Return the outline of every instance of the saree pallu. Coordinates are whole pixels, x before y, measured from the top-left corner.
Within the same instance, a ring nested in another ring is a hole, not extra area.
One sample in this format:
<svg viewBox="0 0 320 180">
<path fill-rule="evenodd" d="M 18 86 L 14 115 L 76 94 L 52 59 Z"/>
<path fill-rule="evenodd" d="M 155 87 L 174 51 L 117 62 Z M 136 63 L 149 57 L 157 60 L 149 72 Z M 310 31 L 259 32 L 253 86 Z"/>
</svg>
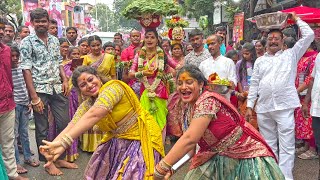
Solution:
<svg viewBox="0 0 320 180">
<path fill-rule="evenodd" d="M 85 179 L 135 179 L 135 177 L 143 177 L 142 179 L 150 180 L 153 179 L 154 166 L 164 155 L 164 149 L 161 134 L 161 130 L 159 126 L 152 116 L 145 110 L 141 106 L 139 101 L 130 87 L 121 81 L 113 80 L 108 82 L 100 89 L 98 98 L 93 103 L 93 99 L 88 99 L 81 104 L 72 122 L 75 123 L 91 108 L 103 108 L 109 110 L 108 114 L 96 123 L 95 127 L 105 133 L 100 145 L 94 153 L 87 167 L 85 174 Z"/>
<path fill-rule="evenodd" d="M 183 109 L 184 106 L 182 102 L 178 93 L 176 92 L 175 92 L 169 96 L 167 109 L 171 110 L 168 112 L 167 119 L 167 136 L 170 136 L 181 137 L 183 133 L 182 129 Z"/>
<path fill-rule="evenodd" d="M 7 174 L 5 166 L 3 161 L 2 154 L 3 153 L 0 153 L 0 179 L 3 180 L 8 180 L 9 179 Z M 1 146 L 0 148 L 0 152 L 3 152 L 2 151 Z"/>
<path fill-rule="evenodd" d="M 65 61 L 62 63 L 63 65 L 66 76 L 69 78 L 69 88 L 71 89 L 69 97 L 69 114 L 70 120 L 72 119 L 79 105 L 78 98 L 79 100 L 79 97 L 76 89 L 74 88 L 73 87 L 70 79 L 72 75 L 71 67 L 72 63 L 71 59 L 70 61 Z M 70 147 L 66 150 L 66 156 L 65 160 L 70 162 L 74 162 L 79 156 L 78 149 L 78 138 L 76 139 L 74 139 L 74 141 Z"/>
<path fill-rule="evenodd" d="M 235 107 L 223 97 L 218 94 L 211 92 L 205 92 L 200 97 L 195 104 L 196 109 L 194 117 L 196 117 L 198 113 L 206 115 L 217 109 L 211 105 L 216 103 L 216 107 L 219 107 L 203 136 L 198 143 L 200 150 L 192 159 L 190 170 L 185 179 L 225 179 L 229 180 L 238 179 L 265 179 L 262 177 L 267 177 L 268 180 L 282 180 L 284 177 L 276 162 L 273 152 L 255 128 L 244 120 Z"/>
<path fill-rule="evenodd" d="M 83 66 L 84 65 L 85 65 L 93 67 L 97 70 L 99 76 L 111 79 L 111 76 L 115 76 L 116 74 L 116 69 L 115 65 L 114 56 L 109 54 L 104 54 L 104 56 L 100 59 L 96 60 L 92 59 L 89 55 L 84 56 Z M 82 151 L 89 152 L 94 152 L 98 146 L 101 142 L 102 137 L 103 139 L 103 134 L 101 131 L 90 129 L 82 134 L 80 137 L 80 142 L 81 142 L 80 146 L 79 146 Z"/>
<path fill-rule="evenodd" d="M 244 102 L 240 101 L 238 101 L 238 108 L 240 113 L 244 118 L 246 113 L 247 107 L 247 98 Z M 252 117 L 249 121 L 249 122 L 255 129 L 259 130 L 258 124 L 257 121 L 257 115 L 255 111 L 253 109 L 252 112 Z"/>
</svg>

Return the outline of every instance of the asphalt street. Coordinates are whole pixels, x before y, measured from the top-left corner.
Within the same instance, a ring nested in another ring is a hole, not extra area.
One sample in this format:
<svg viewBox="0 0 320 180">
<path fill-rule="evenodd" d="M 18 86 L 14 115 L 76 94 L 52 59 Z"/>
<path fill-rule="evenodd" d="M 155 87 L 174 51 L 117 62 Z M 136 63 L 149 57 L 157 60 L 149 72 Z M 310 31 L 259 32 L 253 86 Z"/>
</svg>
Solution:
<svg viewBox="0 0 320 180">
<path fill-rule="evenodd" d="M 87 164 L 91 156 L 91 153 L 87 153 L 80 150 L 80 157 L 76 161 L 80 169 L 72 170 L 66 169 L 62 169 L 64 175 L 55 177 L 48 175 L 45 171 L 43 167 L 43 162 L 38 168 L 31 167 L 27 165 L 23 166 L 28 169 L 28 173 L 23 175 L 33 180 L 61 180 L 59 179 L 66 180 L 78 180 L 83 179 L 83 174 Z M 312 160 L 301 160 L 298 158 L 296 158 L 295 163 L 294 172 L 294 176 L 295 180 L 317 180 L 318 170 L 319 166 L 318 165 L 318 159 Z M 171 179 L 176 180 L 182 180 L 188 170 L 188 165 L 183 166 Z M 34 152 L 36 152 L 35 134 L 34 130 L 30 130 L 29 132 L 31 147 Z M 165 148 L 168 150 L 172 147 L 168 146 Z M 20 157 L 23 163 L 23 158 L 21 155 Z"/>
</svg>

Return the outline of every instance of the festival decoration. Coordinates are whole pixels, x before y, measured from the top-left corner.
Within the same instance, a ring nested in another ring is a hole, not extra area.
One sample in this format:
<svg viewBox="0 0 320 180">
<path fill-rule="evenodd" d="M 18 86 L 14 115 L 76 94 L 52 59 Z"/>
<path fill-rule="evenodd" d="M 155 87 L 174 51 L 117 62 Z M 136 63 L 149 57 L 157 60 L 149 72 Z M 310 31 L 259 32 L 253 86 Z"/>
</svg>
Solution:
<svg viewBox="0 0 320 180">
<path fill-rule="evenodd" d="M 225 79 L 221 79 L 218 75 L 217 73 L 214 73 L 210 75 L 208 79 L 208 84 L 207 89 L 210 91 L 216 92 L 220 94 L 226 94 L 228 92 L 230 84 L 229 80 Z"/>
<path fill-rule="evenodd" d="M 169 29 L 170 28 L 168 32 L 168 37 L 172 40 L 171 43 L 171 44 L 175 44 L 177 43 L 181 44 L 185 34 L 183 28 L 188 27 L 189 24 L 190 23 L 182 19 L 178 16 L 175 16 L 170 19 L 166 20 L 166 25 Z"/>
<path fill-rule="evenodd" d="M 126 7 L 122 13 L 122 15 L 129 19 L 137 19 L 144 28 L 154 28 L 158 27 L 161 23 L 162 19 L 161 20 L 162 16 L 168 16 L 173 15 L 178 13 L 178 7 L 173 1 L 161 0 L 135 0 L 130 4 Z"/>
</svg>

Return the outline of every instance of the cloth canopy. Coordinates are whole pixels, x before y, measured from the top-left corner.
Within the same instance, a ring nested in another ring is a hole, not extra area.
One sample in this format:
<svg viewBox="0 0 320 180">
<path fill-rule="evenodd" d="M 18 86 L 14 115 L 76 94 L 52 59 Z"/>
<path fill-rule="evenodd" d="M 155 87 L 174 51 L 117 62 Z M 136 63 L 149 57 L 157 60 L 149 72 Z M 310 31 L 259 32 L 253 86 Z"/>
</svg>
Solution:
<svg viewBox="0 0 320 180">
<path fill-rule="evenodd" d="M 318 8 L 313 8 L 301 5 L 301 6 L 296 7 L 283 10 L 281 10 L 281 12 L 290 13 L 290 12 L 294 12 L 304 21 L 308 23 L 320 23 L 320 9 Z M 289 22 L 290 24 L 290 21 Z"/>
</svg>

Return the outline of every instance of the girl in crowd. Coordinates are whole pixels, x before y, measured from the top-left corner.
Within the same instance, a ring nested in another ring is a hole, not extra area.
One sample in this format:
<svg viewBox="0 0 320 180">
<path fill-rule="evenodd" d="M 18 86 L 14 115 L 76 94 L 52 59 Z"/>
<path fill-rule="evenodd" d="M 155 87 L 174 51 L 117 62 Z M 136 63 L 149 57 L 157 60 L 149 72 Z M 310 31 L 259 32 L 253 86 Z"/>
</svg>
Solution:
<svg viewBox="0 0 320 180">
<path fill-rule="evenodd" d="M 301 159 L 314 159 L 318 157 L 316 150 L 316 146 L 312 128 L 312 117 L 306 118 L 305 119 L 302 115 L 301 107 L 295 109 L 294 115 L 295 117 L 295 133 L 296 139 L 303 140 L 304 142 L 304 146 L 297 148 L 296 153 L 301 155 L 297 156 Z M 297 70 L 297 74 L 296 78 L 295 83 L 299 97 L 302 104 L 307 92 L 308 86 L 312 77 L 312 72 L 318 52 L 317 51 L 316 43 L 312 42 L 310 46 L 305 53 L 298 63 Z M 308 107 L 310 113 L 310 108 L 311 104 L 309 104 Z"/>
<path fill-rule="evenodd" d="M 242 48 L 242 60 L 238 61 L 236 65 L 236 71 L 238 86 L 238 92 L 235 93 L 238 99 L 238 103 L 239 109 L 241 115 L 245 116 L 247 104 L 247 97 L 250 85 L 250 81 L 253 71 L 253 69 L 254 63 L 256 59 L 256 55 L 255 46 L 251 43 L 245 43 Z M 254 115 L 250 122 L 257 130 L 258 128 L 256 115 L 254 112 Z"/>
<path fill-rule="evenodd" d="M 193 52 L 193 47 L 191 43 L 187 43 L 186 46 L 185 50 L 186 48 L 186 55 L 190 53 L 192 50 Z"/>
<path fill-rule="evenodd" d="M 113 80 L 103 84 L 94 68 L 86 66 L 82 66 L 77 68 L 73 73 L 72 78 L 73 85 L 83 94 L 88 97 L 79 107 L 72 121 L 58 137 L 53 142 L 43 141 L 45 145 L 40 147 L 40 150 L 45 156 L 48 161 L 45 166 L 47 166 L 59 157 L 71 143 L 74 139 L 78 137 L 85 131 L 94 126 L 105 133 L 104 138 L 92 156 L 87 166 L 84 179 L 142 179 L 149 180 L 153 179 L 154 166 L 161 158 L 164 154 L 164 148 L 162 143 L 161 130 L 157 123 L 147 111 L 142 108 L 132 89 L 126 84 L 121 81 Z"/>
<path fill-rule="evenodd" d="M 172 78 L 172 74 L 164 74 L 166 69 L 165 69 L 167 62 L 169 66 L 175 69 L 178 65 L 177 63 L 172 60 L 167 61 L 166 55 L 164 51 L 158 44 L 158 32 L 154 29 L 147 29 L 145 33 L 144 46 L 143 46 L 134 60 L 129 73 L 129 78 L 135 78 L 140 80 L 141 84 L 140 92 L 141 96 L 140 101 L 143 108 L 150 112 L 158 123 L 161 129 L 164 129 L 165 125 L 166 125 L 167 107 L 166 107 L 169 94 L 165 85 L 165 80 Z M 165 131 L 163 131 L 164 135 L 165 137 Z"/>
<path fill-rule="evenodd" d="M 80 49 L 77 47 L 71 47 L 68 49 L 68 53 L 67 55 L 68 59 L 63 61 L 62 65 L 63 64 L 66 76 L 70 79 L 73 71 L 74 69 L 73 64 L 76 64 L 75 60 L 76 61 L 80 61 Z M 69 113 L 70 119 L 72 119 L 79 105 L 78 98 L 79 100 L 79 97 L 76 89 L 72 87 L 72 84 L 70 84 L 69 107 Z M 75 139 L 74 143 L 71 146 L 67 151 L 66 160 L 70 162 L 74 162 L 78 157 L 79 155 L 77 150 L 78 144 L 78 139 Z"/>
<path fill-rule="evenodd" d="M 265 47 L 266 45 L 266 41 L 262 39 L 263 40 L 257 40 L 255 43 L 255 48 L 257 56 L 258 57 L 263 56 L 266 51 Z"/>
<path fill-rule="evenodd" d="M 88 43 L 88 39 L 86 38 L 82 38 L 78 43 L 78 44 L 80 51 L 80 55 L 81 57 L 88 54 L 90 50 Z"/>
<path fill-rule="evenodd" d="M 199 68 L 193 65 L 186 65 L 177 73 L 177 90 L 185 106 L 183 113 L 182 126 L 184 133 L 165 157 L 155 166 L 154 179 L 162 179 L 167 176 L 173 175 L 172 166 L 180 160 L 183 156 L 187 155 L 192 158 L 190 169 L 185 178 L 190 180 L 219 179 L 248 179 L 253 180 L 257 179 L 280 180 L 284 180 L 284 176 L 277 164 L 274 154 L 262 137 L 251 125 L 247 123 L 234 106 L 227 101 L 224 97 L 214 92 L 204 91 L 207 81 Z M 197 144 L 201 147 L 195 155 L 195 148 Z"/>
<path fill-rule="evenodd" d="M 99 36 L 95 35 L 88 37 L 88 42 L 90 49 L 90 54 L 83 56 L 84 60 L 83 61 L 83 65 L 90 66 L 97 70 L 97 71 L 102 82 L 104 83 L 111 79 L 115 79 L 116 73 L 114 57 L 113 55 L 105 53 L 106 54 L 102 53 L 102 42 Z M 96 149 L 99 144 L 101 140 L 103 135 L 101 131 L 95 131 L 91 128 L 90 130 L 84 133 L 83 134 L 80 139 L 81 139 L 81 146 L 80 146 L 83 151 L 92 152 Z"/>
</svg>

